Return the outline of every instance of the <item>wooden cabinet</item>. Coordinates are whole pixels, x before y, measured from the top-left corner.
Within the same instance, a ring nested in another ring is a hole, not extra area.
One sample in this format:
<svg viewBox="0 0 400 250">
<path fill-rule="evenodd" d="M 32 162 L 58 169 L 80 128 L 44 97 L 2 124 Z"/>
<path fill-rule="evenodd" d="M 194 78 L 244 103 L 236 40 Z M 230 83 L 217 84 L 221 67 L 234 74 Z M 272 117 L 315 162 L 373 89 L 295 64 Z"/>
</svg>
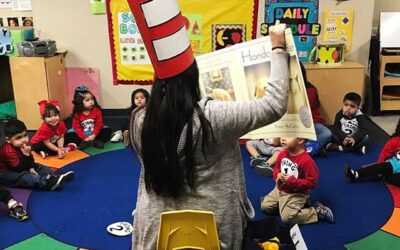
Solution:
<svg viewBox="0 0 400 250">
<path fill-rule="evenodd" d="M 400 77 L 389 77 L 385 75 L 385 69 L 388 64 L 400 64 L 400 55 L 380 55 L 380 72 L 379 77 L 380 87 L 380 91 L 379 95 L 380 99 L 380 111 L 400 110 Z"/>
<path fill-rule="evenodd" d="M 355 62 L 347 61 L 340 64 L 331 65 L 309 64 L 305 64 L 305 69 L 306 67 L 308 81 L 312 83 L 317 88 L 321 105 L 320 111 L 328 124 L 333 124 L 336 113 L 342 108 L 343 98 L 346 93 L 353 92 L 360 94 L 364 102 L 365 86 L 365 69 L 363 65 Z"/>
<path fill-rule="evenodd" d="M 45 99 L 56 99 L 60 104 L 60 115 L 62 119 L 70 114 L 67 103 L 67 90 L 65 68 L 64 59 L 63 55 L 58 55 L 46 58 L 42 57 L 10 57 L 10 67 L 17 114 L 17 118 L 25 122 L 28 130 L 34 130 L 38 129 L 42 122 L 39 111 L 38 101 Z"/>
</svg>

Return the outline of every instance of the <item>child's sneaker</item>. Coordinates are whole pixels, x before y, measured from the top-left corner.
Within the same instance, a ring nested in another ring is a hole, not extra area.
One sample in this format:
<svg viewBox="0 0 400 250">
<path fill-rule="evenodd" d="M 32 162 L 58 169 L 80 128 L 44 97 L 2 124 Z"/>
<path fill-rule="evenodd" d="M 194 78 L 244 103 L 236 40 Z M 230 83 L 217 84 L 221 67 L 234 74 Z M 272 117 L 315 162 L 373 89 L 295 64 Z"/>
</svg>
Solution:
<svg viewBox="0 0 400 250">
<path fill-rule="evenodd" d="M 121 130 L 119 130 L 115 132 L 113 137 L 112 137 L 110 141 L 114 143 L 116 143 L 122 140 L 123 140 L 123 134 Z"/>
<path fill-rule="evenodd" d="M 62 186 L 64 177 L 63 175 L 53 174 L 49 174 L 46 176 L 44 188 L 47 190 L 55 191 L 57 189 Z"/>
<path fill-rule="evenodd" d="M 69 171 L 65 173 L 60 175 L 61 177 L 62 175 L 62 182 L 68 182 L 74 179 L 74 171 Z"/>
<path fill-rule="evenodd" d="M 92 145 L 94 145 L 92 146 L 98 149 L 103 149 L 104 147 L 104 143 L 102 141 L 98 140 L 94 140 Z"/>
<path fill-rule="evenodd" d="M 77 146 L 75 143 L 68 143 L 66 147 L 63 148 L 67 153 L 71 151 L 72 151 L 76 150 Z"/>
<path fill-rule="evenodd" d="M 49 154 L 43 151 L 40 151 L 40 156 L 41 154 L 42 159 L 45 159 L 48 155 Z"/>
<path fill-rule="evenodd" d="M 357 171 L 356 171 L 352 169 L 346 164 L 344 164 L 344 168 L 343 169 L 346 176 L 350 183 L 356 182 L 354 181 L 357 179 L 358 175 Z"/>
<path fill-rule="evenodd" d="M 253 169 L 256 165 L 260 165 L 264 163 L 267 159 L 266 157 L 256 157 L 252 159 L 251 158 L 250 163 L 250 164 Z"/>
<path fill-rule="evenodd" d="M 363 146 L 359 149 L 360 151 L 363 155 L 366 155 L 366 146 Z"/>
<path fill-rule="evenodd" d="M 87 141 L 82 141 L 79 146 L 80 151 L 81 150 L 84 150 L 90 147 L 91 145 L 91 143 Z"/>
<path fill-rule="evenodd" d="M 273 168 L 268 164 L 264 162 L 265 163 L 259 164 L 261 165 L 256 165 L 254 168 L 257 173 L 261 175 L 271 177 L 273 174 Z"/>
<path fill-rule="evenodd" d="M 318 219 L 321 220 L 325 221 L 329 223 L 333 224 L 335 223 L 333 214 L 330 208 L 326 206 L 325 206 L 321 203 L 320 202 L 316 202 L 314 205 L 314 207 L 318 215 Z"/>
<path fill-rule="evenodd" d="M 326 150 L 329 151 L 343 151 L 343 147 L 340 145 L 333 143 L 328 143 L 326 146 Z"/>
<path fill-rule="evenodd" d="M 22 204 L 21 203 L 17 203 L 9 209 L 9 215 L 14 218 L 18 220 L 19 221 L 24 221 L 29 219 L 29 217 L 27 213 L 24 209 Z"/>
<path fill-rule="evenodd" d="M 123 143 L 126 148 L 129 144 L 129 131 L 127 130 L 126 129 L 123 133 Z"/>
</svg>

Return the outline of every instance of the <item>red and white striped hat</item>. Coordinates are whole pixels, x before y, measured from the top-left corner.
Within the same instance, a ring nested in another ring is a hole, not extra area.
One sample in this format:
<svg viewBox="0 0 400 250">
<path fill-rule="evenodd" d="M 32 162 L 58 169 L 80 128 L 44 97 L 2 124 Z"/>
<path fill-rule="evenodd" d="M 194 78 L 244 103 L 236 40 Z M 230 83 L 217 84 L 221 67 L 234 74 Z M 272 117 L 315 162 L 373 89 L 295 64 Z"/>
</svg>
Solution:
<svg viewBox="0 0 400 250">
<path fill-rule="evenodd" d="M 155 71 L 157 77 L 161 79 L 172 77 L 184 71 L 192 64 L 194 59 L 184 22 L 177 0 L 128 0 L 128 2 L 145 45 Z"/>
</svg>

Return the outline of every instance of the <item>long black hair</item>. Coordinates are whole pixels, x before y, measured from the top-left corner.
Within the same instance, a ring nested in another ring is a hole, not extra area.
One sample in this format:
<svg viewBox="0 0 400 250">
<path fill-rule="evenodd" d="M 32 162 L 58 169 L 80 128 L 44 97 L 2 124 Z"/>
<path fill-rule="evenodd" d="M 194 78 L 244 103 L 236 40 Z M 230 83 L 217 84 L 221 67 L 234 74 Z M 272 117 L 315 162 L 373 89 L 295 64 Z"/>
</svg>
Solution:
<svg viewBox="0 0 400 250">
<path fill-rule="evenodd" d="M 94 107 L 101 109 L 101 106 L 99 105 L 95 96 L 86 86 L 80 86 L 75 89 L 73 100 L 72 102 L 74 106 L 73 107 L 72 117 L 74 115 L 82 112 L 85 111 L 84 104 L 83 106 L 83 101 L 85 98 L 85 94 L 89 94 L 92 95 L 94 102 Z"/>
<path fill-rule="evenodd" d="M 195 110 L 199 117 L 203 136 L 203 147 L 205 142 L 208 142 L 209 135 L 212 135 L 211 127 L 203 112 L 197 103 L 200 99 L 199 74 L 195 60 L 190 67 L 178 75 L 167 79 L 155 79 L 151 95 L 147 104 L 141 137 L 143 163 L 145 171 L 145 185 L 148 192 L 154 191 L 158 195 L 169 197 L 177 198 L 186 191 L 189 186 L 190 191 L 196 190 L 194 160 L 193 122 Z M 178 152 L 178 146 L 181 135 L 185 138 L 185 143 L 182 152 Z M 182 133 L 185 126 L 186 130 L 185 134 Z"/>
<path fill-rule="evenodd" d="M 128 114 L 130 115 L 132 112 L 137 106 L 134 101 L 137 93 L 142 93 L 146 100 L 146 104 L 148 101 L 150 96 L 148 91 L 142 88 L 141 88 L 134 90 L 131 95 L 131 105 L 128 109 Z"/>
<path fill-rule="evenodd" d="M 319 98 L 318 91 L 314 85 L 310 82 L 308 81 L 307 77 L 307 73 L 305 68 L 302 62 L 299 62 L 300 64 L 301 69 L 305 85 L 306 89 L 309 88 L 313 88 L 315 90 L 317 99 L 317 103 L 318 107 L 320 107 L 320 103 Z"/>
</svg>

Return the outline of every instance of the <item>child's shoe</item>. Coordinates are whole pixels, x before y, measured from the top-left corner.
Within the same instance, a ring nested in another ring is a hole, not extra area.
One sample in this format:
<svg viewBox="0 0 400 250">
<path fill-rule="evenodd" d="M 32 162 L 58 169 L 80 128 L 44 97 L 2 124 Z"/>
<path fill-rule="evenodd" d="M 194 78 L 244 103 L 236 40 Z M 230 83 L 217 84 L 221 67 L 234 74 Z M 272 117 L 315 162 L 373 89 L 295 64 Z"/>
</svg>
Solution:
<svg viewBox="0 0 400 250">
<path fill-rule="evenodd" d="M 49 190 L 54 191 L 60 187 L 64 184 L 63 181 L 64 177 L 63 175 L 53 174 L 49 174 L 46 176 L 44 188 L 47 190 Z"/>
<path fill-rule="evenodd" d="M 116 143 L 122 140 L 123 140 L 123 134 L 121 130 L 119 130 L 115 132 L 113 137 L 112 137 L 110 141 L 114 143 Z"/>
<path fill-rule="evenodd" d="M 22 204 L 20 203 L 15 203 L 9 210 L 9 215 L 14 218 L 18 220 L 19 221 L 24 221 L 29 219 L 29 217 L 27 213 L 24 209 Z"/>
<path fill-rule="evenodd" d="M 271 177 L 273 174 L 273 169 L 268 163 L 264 162 L 260 164 L 255 166 L 254 168 L 257 173 L 263 176 L 266 176 Z"/>
<path fill-rule="evenodd" d="M 40 151 L 40 156 L 41 154 L 42 159 L 45 159 L 48 155 L 49 154 L 43 151 Z"/>
<path fill-rule="evenodd" d="M 360 151 L 363 155 L 366 155 L 366 146 L 363 146 L 359 149 Z"/>
<path fill-rule="evenodd" d="M 358 177 L 358 172 L 352 169 L 346 164 L 344 164 L 344 168 L 343 169 L 346 176 L 350 183 L 356 182 L 355 181 Z"/>
<path fill-rule="evenodd" d="M 91 145 L 91 143 L 87 141 L 82 141 L 79 146 L 80 151 L 81 150 L 84 150 L 90 147 Z"/>
<path fill-rule="evenodd" d="M 264 163 L 267 159 L 268 158 L 264 157 L 258 156 L 260 157 L 256 157 L 250 160 L 250 165 L 253 169 L 256 165 L 260 165 Z"/>
<path fill-rule="evenodd" d="M 127 130 L 126 129 L 123 133 L 123 143 L 126 148 L 129 144 L 129 131 Z"/>
<path fill-rule="evenodd" d="M 68 182 L 74 179 L 74 171 L 69 171 L 67 172 L 62 174 L 58 173 L 53 173 L 54 176 L 58 177 L 62 176 L 62 182 Z"/>
<path fill-rule="evenodd" d="M 329 151 L 343 151 L 343 147 L 340 145 L 333 143 L 328 143 L 326 146 L 326 150 Z"/>
<path fill-rule="evenodd" d="M 94 140 L 92 145 L 94 145 L 92 146 L 98 149 L 103 149 L 104 147 L 104 143 L 102 141 L 98 140 Z"/>
<path fill-rule="evenodd" d="M 318 220 L 322 220 L 332 224 L 336 223 L 335 222 L 333 214 L 330 208 L 326 206 L 325 206 L 321 203 L 320 202 L 316 202 L 314 205 L 314 207 L 318 215 Z"/>
<path fill-rule="evenodd" d="M 67 153 L 71 151 L 72 151 L 76 150 L 77 146 L 75 143 L 68 143 L 66 147 L 63 148 Z"/>
</svg>

